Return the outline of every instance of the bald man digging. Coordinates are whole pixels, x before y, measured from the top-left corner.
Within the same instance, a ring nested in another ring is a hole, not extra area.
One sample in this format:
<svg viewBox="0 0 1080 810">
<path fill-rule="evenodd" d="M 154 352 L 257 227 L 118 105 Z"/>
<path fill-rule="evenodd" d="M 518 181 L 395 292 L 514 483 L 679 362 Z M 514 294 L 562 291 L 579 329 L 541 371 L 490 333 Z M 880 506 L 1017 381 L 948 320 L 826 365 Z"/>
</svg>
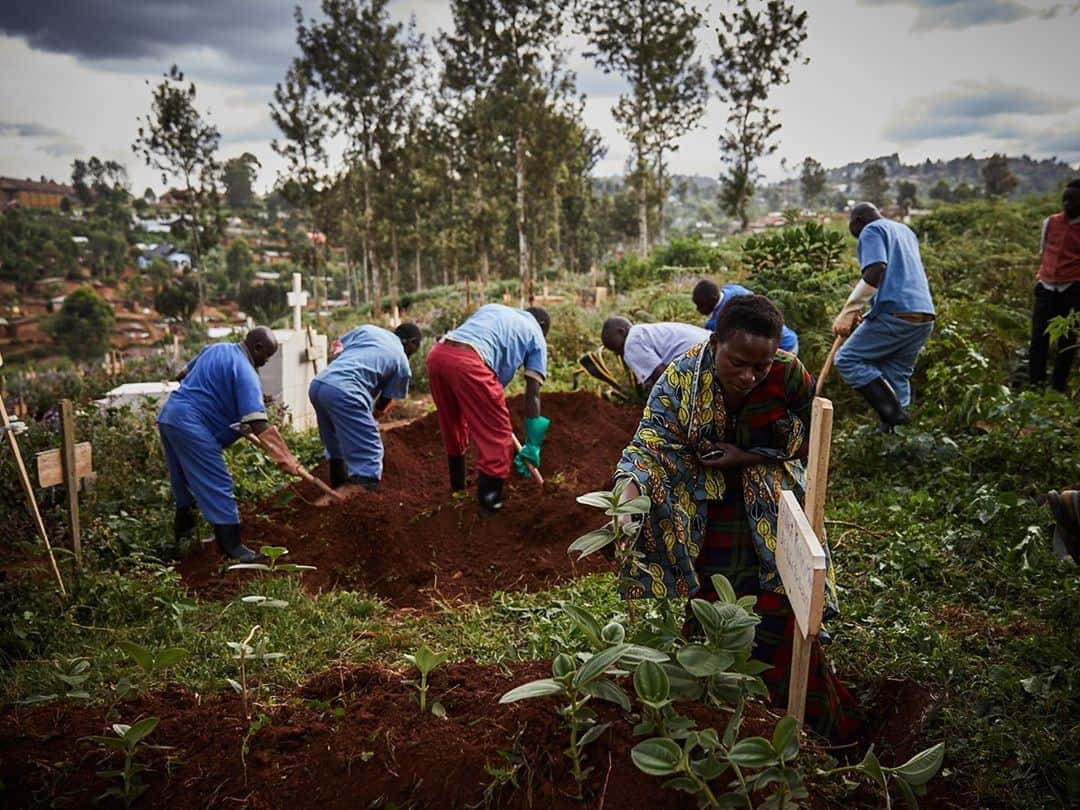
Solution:
<svg viewBox="0 0 1080 810">
<path fill-rule="evenodd" d="M 709 340 L 711 333 L 707 330 L 691 325 L 677 322 L 653 323 L 632 325 L 626 318 L 616 316 L 605 320 L 601 336 L 604 347 L 621 357 L 636 379 L 648 390 L 652 387 L 671 361 L 683 355 L 692 347 Z"/>
<path fill-rule="evenodd" d="M 233 482 L 226 465 L 222 450 L 248 432 L 258 435 L 273 459 L 285 473 L 296 475 L 301 465 L 289 451 L 279 433 L 269 422 L 264 408 L 261 385 L 257 372 L 277 351 L 278 345 L 272 330 L 258 326 L 249 332 L 242 343 L 216 343 L 205 347 L 187 364 L 178 377 L 181 387 L 169 396 L 157 419 L 175 503 L 174 535 L 178 543 L 194 535 L 196 507 L 214 528 L 215 540 L 222 554 L 236 561 L 251 562 L 261 557 L 240 543 L 239 515 L 233 491 Z"/>
</svg>

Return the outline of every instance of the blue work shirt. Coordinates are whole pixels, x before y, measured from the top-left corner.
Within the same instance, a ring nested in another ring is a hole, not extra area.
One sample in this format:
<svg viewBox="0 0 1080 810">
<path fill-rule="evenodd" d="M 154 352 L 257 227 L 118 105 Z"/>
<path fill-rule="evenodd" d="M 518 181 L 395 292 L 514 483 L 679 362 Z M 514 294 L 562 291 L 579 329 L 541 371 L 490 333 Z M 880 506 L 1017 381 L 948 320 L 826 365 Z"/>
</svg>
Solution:
<svg viewBox="0 0 1080 810">
<path fill-rule="evenodd" d="M 200 426 L 207 430 L 222 448 L 237 440 L 240 434 L 231 428 L 231 424 L 266 420 L 261 384 L 257 372 L 245 346 L 241 343 L 219 343 L 206 346 L 186 365 L 186 372 L 179 389 L 171 394 L 158 415 L 157 422 L 179 428 Z"/>
<path fill-rule="evenodd" d="M 546 378 L 547 351 L 545 338 L 539 323 L 529 312 L 499 304 L 488 304 L 481 307 L 458 328 L 446 334 L 446 338 L 469 345 L 475 349 L 488 367 L 492 369 L 501 384 L 505 387 L 512 379 L 518 368 L 524 366 L 526 375 L 542 381 Z"/>
<path fill-rule="evenodd" d="M 411 375 L 409 361 L 400 338 L 391 331 L 372 325 L 365 325 L 352 330 L 341 338 L 342 351 L 315 379 L 334 387 L 364 402 L 370 409 L 380 395 L 388 399 L 402 399 L 407 397 Z"/>
<path fill-rule="evenodd" d="M 915 313 L 936 314 L 919 249 L 917 236 L 907 225 L 883 218 L 866 224 L 858 237 L 857 254 L 861 271 L 874 263 L 884 263 L 886 268 L 883 280 L 871 302 L 867 318 L 893 313 Z"/>
<path fill-rule="evenodd" d="M 703 327 L 711 332 L 715 330 L 718 313 L 727 302 L 736 297 L 741 296 L 754 295 L 752 291 L 738 284 L 730 283 L 722 286 L 720 299 L 709 318 Z M 795 353 L 798 347 L 798 341 L 797 334 L 784 324 L 782 330 L 779 348 L 785 351 Z"/>
</svg>

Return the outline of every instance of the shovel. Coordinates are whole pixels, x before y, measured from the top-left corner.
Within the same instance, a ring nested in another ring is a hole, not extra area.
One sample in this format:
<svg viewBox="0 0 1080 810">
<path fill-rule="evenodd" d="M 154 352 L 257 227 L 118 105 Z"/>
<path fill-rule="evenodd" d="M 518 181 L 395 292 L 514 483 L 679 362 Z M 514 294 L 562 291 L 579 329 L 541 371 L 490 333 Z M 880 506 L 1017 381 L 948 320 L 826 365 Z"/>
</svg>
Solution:
<svg viewBox="0 0 1080 810">
<path fill-rule="evenodd" d="M 299 465 L 296 472 L 303 479 L 316 485 L 328 495 L 337 501 L 341 502 L 345 500 L 344 496 L 320 479 L 311 474 L 308 470 Z M 243 435 L 272 457 L 270 450 L 260 439 L 259 436 L 251 432 L 244 432 L 240 424 L 239 423 L 229 426 Z"/>
<path fill-rule="evenodd" d="M 539 470 L 529 462 L 525 461 L 525 465 L 539 486 L 543 488 L 544 480 Z M 520 451 L 522 446 L 516 435 L 512 433 L 513 443 L 516 451 Z"/>
</svg>

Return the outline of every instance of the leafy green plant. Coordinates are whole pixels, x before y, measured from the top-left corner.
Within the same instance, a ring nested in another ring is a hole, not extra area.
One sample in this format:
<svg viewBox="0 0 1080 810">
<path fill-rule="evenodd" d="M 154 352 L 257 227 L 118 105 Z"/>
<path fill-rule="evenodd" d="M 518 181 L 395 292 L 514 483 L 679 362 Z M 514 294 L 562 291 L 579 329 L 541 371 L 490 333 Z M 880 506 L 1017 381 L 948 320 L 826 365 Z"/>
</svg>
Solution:
<svg viewBox="0 0 1080 810">
<path fill-rule="evenodd" d="M 142 741 L 155 730 L 159 722 L 159 717 L 146 717 L 132 725 L 122 724 L 112 724 L 112 730 L 116 736 L 91 736 L 86 739 L 99 745 L 108 751 L 121 753 L 124 758 L 123 768 L 100 771 L 98 775 L 106 779 L 119 779 L 121 784 L 111 786 L 98 798 L 116 797 L 122 800 L 125 807 L 129 807 L 149 787 L 141 782 L 139 774 L 148 770 L 148 766 L 135 761 L 137 752 L 143 747 Z"/>
<path fill-rule="evenodd" d="M 625 575 L 637 569 L 644 555 L 633 548 L 632 540 L 641 525 L 627 518 L 648 514 L 652 504 L 648 496 L 641 495 L 620 503 L 629 479 L 622 479 L 611 491 L 593 491 L 577 497 L 578 503 L 604 510 L 604 514 L 612 518 L 607 524 L 576 539 L 568 548 L 568 552 L 578 552 L 578 560 L 604 549 L 611 548 L 619 576 L 618 583 L 622 589 L 635 583 Z"/>
<path fill-rule="evenodd" d="M 280 563 L 279 559 L 288 553 L 287 547 L 263 545 L 258 551 L 267 558 L 267 563 L 238 563 L 228 566 L 227 571 L 242 570 L 251 570 L 264 571 L 271 574 L 278 573 L 291 573 L 316 570 L 315 566 L 303 564 Z"/>
<path fill-rule="evenodd" d="M 80 687 L 90 678 L 90 661 L 82 657 L 77 657 L 54 663 L 54 670 L 51 675 L 57 691 L 49 694 L 43 694 L 33 695 L 17 702 L 21 705 L 30 705 L 50 702 L 57 699 L 74 700 L 90 700 L 90 694 Z"/>
<path fill-rule="evenodd" d="M 260 625 L 254 625 L 242 642 L 227 642 L 227 646 L 233 651 L 233 660 L 237 661 L 240 677 L 239 681 L 230 678 L 226 680 L 236 692 L 241 693 L 242 707 L 245 718 L 250 719 L 247 667 L 247 661 L 260 661 L 264 662 L 284 659 L 286 655 L 280 652 L 271 652 L 266 649 L 268 641 L 267 637 L 264 633 L 259 637 L 258 641 L 253 643 L 254 638 L 259 635 L 262 629 Z"/>
<path fill-rule="evenodd" d="M 188 658 L 189 650 L 179 647 L 167 647 L 156 651 L 133 642 L 124 640 L 117 642 L 117 647 L 136 663 L 146 676 L 152 677 L 167 670 Z"/>
<path fill-rule="evenodd" d="M 449 657 L 445 654 L 439 654 L 434 652 L 425 645 L 419 648 L 415 654 L 406 654 L 405 658 L 420 671 L 420 681 L 405 681 L 405 683 L 416 687 L 418 691 L 418 697 L 421 713 L 427 712 L 428 675 Z M 434 701 L 430 708 L 432 714 L 438 717 L 445 717 L 445 709 L 439 701 Z"/>
<path fill-rule="evenodd" d="M 822 775 L 835 776 L 844 773 L 857 773 L 867 777 L 874 786 L 881 789 L 887 810 L 892 806 L 889 787 L 891 779 L 899 789 L 908 808 L 912 810 L 918 807 L 917 796 L 925 795 L 925 786 L 939 771 L 943 762 L 945 753 L 945 743 L 938 743 L 914 756 L 902 765 L 892 767 L 882 766 L 873 751 L 873 746 L 868 750 L 862 761 L 855 765 L 847 766 L 821 771 Z"/>
</svg>

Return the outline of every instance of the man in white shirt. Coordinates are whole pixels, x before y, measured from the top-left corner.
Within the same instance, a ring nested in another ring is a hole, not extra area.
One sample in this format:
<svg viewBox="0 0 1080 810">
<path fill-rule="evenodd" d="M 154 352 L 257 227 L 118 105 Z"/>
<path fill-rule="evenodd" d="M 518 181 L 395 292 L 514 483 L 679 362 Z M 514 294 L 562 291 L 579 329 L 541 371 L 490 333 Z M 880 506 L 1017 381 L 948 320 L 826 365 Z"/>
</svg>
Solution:
<svg viewBox="0 0 1080 810">
<path fill-rule="evenodd" d="M 617 316 L 605 320 L 601 336 L 604 347 L 621 357 L 636 379 L 647 388 L 651 388 L 671 361 L 681 356 L 692 347 L 708 340 L 711 334 L 708 330 L 688 324 L 676 322 L 652 323 L 631 325 L 627 319 Z"/>
</svg>

